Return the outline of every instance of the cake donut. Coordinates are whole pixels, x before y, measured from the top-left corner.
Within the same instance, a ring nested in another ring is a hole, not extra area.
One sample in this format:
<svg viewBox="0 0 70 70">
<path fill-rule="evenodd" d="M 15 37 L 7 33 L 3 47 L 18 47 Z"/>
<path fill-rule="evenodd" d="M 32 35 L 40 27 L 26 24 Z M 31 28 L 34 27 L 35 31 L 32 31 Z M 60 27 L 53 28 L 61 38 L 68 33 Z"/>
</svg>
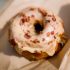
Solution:
<svg viewBox="0 0 70 70">
<path fill-rule="evenodd" d="M 15 17 L 12 18 L 10 22 L 11 22 L 9 32 L 9 40 L 11 44 L 16 50 L 19 54 L 26 57 L 27 58 L 36 60 L 38 59 L 47 58 L 48 56 L 52 56 L 59 50 L 63 47 L 66 41 L 64 37 L 64 32 L 63 21 L 57 16 L 51 12 L 45 9 L 41 8 L 30 7 L 28 8 L 27 8 L 18 13 Z"/>
</svg>

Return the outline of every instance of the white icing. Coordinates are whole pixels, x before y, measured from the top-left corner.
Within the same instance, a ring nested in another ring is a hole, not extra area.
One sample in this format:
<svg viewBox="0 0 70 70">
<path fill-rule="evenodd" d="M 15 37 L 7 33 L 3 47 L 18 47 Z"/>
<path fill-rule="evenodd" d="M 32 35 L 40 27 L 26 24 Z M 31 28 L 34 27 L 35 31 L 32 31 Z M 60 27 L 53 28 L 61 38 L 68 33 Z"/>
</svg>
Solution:
<svg viewBox="0 0 70 70">
<path fill-rule="evenodd" d="M 57 21 L 52 21 L 50 16 L 50 18 L 46 16 L 44 19 L 43 18 L 41 13 L 40 12 L 36 10 L 34 11 L 29 11 L 29 10 L 26 12 L 23 13 L 27 16 L 30 16 L 31 17 L 32 14 L 33 16 L 34 14 L 35 18 L 30 18 L 30 20 L 29 22 L 24 22 L 24 24 L 20 25 L 22 16 L 18 16 L 15 18 L 14 19 L 11 25 L 12 33 L 15 40 L 18 45 L 18 47 L 22 49 L 22 50 L 26 50 L 32 53 L 36 52 L 35 51 L 39 52 L 42 51 L 47 53 L 51 56 L 55 53 L 55 49 L 57 45 L 57 42 L 60 42 L 60 37 L 58 35 L 63 34 L 64 32 L 64 28 L 63 30 L 62 22 L 58 19 L 59 18 L 55 16 L 56 20 Z M 40 19 L 46 20 L 45 19 L 47 19 L 51 20 L 50 21 L 50 23 L 46 23 L 45 27 L 43 31 L 43 34 L 37 35 L 36 34 L 34 30 L 34 28 L 33 24 L 35 21 L 36 20 L 40 20 Z M 27 33 L 32 37 L 30 39 L 26 39 L 24 36 L 27 31 L 28 29 L 30 32 L 31 33 Z M 33 39 L 37 39 L 41 42 L 39 43 L 33 43 L 29 40 L 35 40 Z M 53 30 L 54 31 L 54 35 L 47 36 L 47 33 L 50 32 L 50 34 Z M 46 41 L 42 41 L 42 38 L 46 39 L 44 40 Z M 53 42 L 49 44 L 48 44 L 51 40 Z M 30 45 L 30 46 L 27 44 L 28 42 Z M 55 35 L 56 39 L 54 37 Z M 23 46 L 23 48 L 20 47 Z M 53 51 L 50 50 L 53 49 Z M 57 32 L 58 34 L 57 36 Z"/>
</svg>

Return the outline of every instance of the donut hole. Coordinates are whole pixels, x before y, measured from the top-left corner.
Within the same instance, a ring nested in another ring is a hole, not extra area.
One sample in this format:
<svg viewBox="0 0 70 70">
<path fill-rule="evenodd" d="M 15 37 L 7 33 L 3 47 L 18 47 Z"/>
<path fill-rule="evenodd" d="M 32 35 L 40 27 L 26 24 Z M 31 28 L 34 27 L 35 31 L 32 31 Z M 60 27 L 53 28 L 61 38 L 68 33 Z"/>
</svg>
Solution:
<svg viewBox="0 0 70 70">
<path fill-rule="evenodd" d="M 34 25 L 35 31 L 38 35 L 41 31 L 43 31 L 44 27 L 43 23 L 42 23 L 38 21 L 36 21 Z"/>
</svg>

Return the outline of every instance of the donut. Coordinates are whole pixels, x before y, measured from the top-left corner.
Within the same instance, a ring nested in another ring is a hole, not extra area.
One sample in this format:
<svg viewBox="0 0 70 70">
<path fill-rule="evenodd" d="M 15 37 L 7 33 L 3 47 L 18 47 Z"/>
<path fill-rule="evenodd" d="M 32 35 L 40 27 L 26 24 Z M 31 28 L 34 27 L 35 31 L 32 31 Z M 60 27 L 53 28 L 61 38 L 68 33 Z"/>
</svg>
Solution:
<svg viewBox="0 0 70 70">
<path fill-rule="evenodd" d="M 15 48 L 18 53 L 23 56 L 27 58 L 36 60 L 46 58 L 49 56 L 54 56 L 52 55 L 56 54 L 56 52 L 62 48 L 66 42 L 65 38 L 64 37 L 64 30 L 63 21 L 57 16 L 51 12 L 43 8 L 42 8 L 28 7 L 30 8 L 26 8 L 24 9 L 20 12 L 14 17 L 12 18 L 10 22 L 11 24 L 10 23 L 9 34 L 9 41 L 13 47 L 14 48 Z"/>
</svg>

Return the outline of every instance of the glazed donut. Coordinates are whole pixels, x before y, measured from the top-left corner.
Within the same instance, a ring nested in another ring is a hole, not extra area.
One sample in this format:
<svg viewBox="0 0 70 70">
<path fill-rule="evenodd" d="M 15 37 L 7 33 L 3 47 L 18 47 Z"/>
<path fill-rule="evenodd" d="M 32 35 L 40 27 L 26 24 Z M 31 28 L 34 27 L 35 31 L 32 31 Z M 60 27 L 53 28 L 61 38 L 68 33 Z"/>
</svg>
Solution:
<svg viewBox="0 0 70 70">
<path fill-rule="evenodd" d="M 31 60 L 31 58 L 36 59 L 46 58 L 48 56 L 52 56 L 59 50 L 57 49 L 61 47 L 59 46 L 63 47 L 65 43 L 65 39 L 63 38 L 64 34 L 64 31 L 63 22 L 59 17 L 55 15 L 51 12 L 50 12 L 47 10 L 42 8 L 38 8 L 30 7 L 31 8 L 27 8 L 23 10 L 19 13 L 13 18 L 11 19 L 11 23 L 9 31 L 9 38 L 10 42 L 12 45 L 16 50 L 19 54 L 24 55 L 26 54 L 26 58 L 28 56 Z"/>
</svg>

